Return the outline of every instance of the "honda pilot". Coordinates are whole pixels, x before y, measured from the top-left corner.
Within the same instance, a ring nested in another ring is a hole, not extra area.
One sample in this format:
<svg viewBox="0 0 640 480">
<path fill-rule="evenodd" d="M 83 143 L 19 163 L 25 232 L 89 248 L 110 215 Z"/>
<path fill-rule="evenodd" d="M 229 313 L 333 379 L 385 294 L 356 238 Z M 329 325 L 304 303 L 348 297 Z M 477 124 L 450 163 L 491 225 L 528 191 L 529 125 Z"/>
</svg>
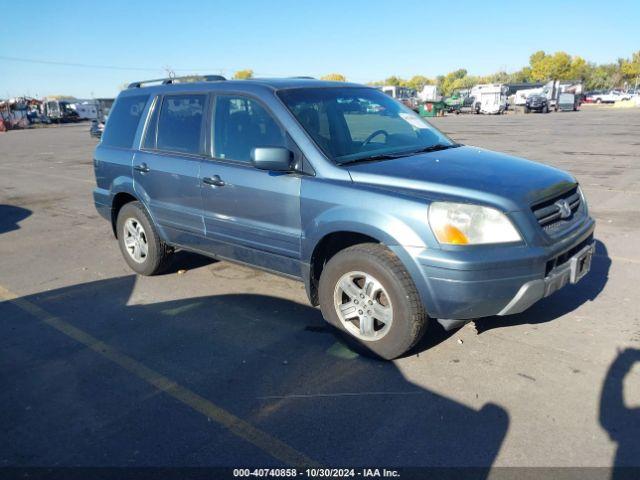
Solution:
<svg viewBox="0 0 640 480">
<path fill-rule="evenodd" d="M 177 248 L 256 267 L 304 282 L 311 305 L 319 305 L 326 322 L 382 358 L 394 359 L 411 349 L 421 337 L 430 319 L 436 319 L 446 328 L 457 327 L 474 318 L 517 314 L 566 285 L 580 281 L 589 270 L 594 247 L 594 223 L 577 180 L 567 172 L 527 160 L 454 142 L 408 108 L 376 89 L 360 85 L 302 78 L 228 81 L 215 76 L 189 83 L 175 79 L 133 83 L 118 96 L 94 155 L 96 183 L 94 198 L 98 211 L 110 222 L 126 262 L 137 274 L 152 275 L 162 271 Z"/>
</svg>

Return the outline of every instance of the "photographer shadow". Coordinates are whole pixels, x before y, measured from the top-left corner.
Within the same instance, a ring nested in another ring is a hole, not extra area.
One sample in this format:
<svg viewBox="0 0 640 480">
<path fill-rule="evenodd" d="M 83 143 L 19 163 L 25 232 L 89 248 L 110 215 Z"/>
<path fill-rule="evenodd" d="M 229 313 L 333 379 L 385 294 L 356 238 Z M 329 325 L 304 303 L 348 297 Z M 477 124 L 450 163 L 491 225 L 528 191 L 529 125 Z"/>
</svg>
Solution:
<svg viewBox="0 0 640 480">
<path fill-rule="evenodd" d="M 599 418 L 601 426 L 607 431 L 611 440 L 617 443 L 617 449 L 613 464 L 614 468 L 612 478 L 617 479 L 626 479 L 637 478 L 640 471 L 640 407 L 629 408 L 625 403 L 624 394 L 624 380 L 630 373 L 634 365 L 640 362 L 640 349 L 628 348 L 618 354 L 615 360 L 610 366 L 604 381 L 601 394 Z M 634 470 L 624 469 L 633 466 Z"/>
</svg>

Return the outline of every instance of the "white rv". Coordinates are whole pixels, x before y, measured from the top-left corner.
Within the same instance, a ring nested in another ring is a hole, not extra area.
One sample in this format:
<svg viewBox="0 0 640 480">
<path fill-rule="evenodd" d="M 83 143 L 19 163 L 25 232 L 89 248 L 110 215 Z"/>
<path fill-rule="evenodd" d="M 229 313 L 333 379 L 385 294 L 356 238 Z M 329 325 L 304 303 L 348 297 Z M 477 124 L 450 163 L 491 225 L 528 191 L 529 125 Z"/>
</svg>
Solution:
<svg viewBox="0 0 640 480">
<path fill-rule="evenodd" d="M 72 106 L 78 114 L 81 119 L 85 119 L 92 120 L 97 119 L 97 107 L 95 102 L 84 101 L 84 102 L 75 103 Z"/>
<path fill-rule="evenodd" d="M 508 88 L 502 84 L 481 84 L 473 87 L 470 92 L 470 96 L 474 97 L 475 113 L 492 114 L 502 114 L 507 108 L 507 92 Z"/>
</svg>

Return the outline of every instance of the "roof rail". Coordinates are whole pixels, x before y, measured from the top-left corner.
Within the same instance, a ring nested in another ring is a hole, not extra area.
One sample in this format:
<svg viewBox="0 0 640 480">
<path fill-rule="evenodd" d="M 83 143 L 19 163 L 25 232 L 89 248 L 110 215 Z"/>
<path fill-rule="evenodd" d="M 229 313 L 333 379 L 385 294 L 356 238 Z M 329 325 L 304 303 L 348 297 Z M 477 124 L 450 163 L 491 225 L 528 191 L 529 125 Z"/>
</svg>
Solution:
<svg viewBox="0 0 640 480">
<path fill-rule="evenodd" d="M 215 81 L 224 81 L 227 79 L 221 75 L 191 75 L 193 76 L 174 77 L 155 79 L 133 82 L 128 85 L 128 89 L 136 88 L 140 88 L 144 85 L 152 83 L 160 83 L 164 85 L 176 83 L 180 83 L 185 80 L 197 78 L 200 81 L 210 82 Z"/>
<path fill-rule="evenodd" d="M 288 78 L 295 79 L 306 79 L 315 80 L 315 78 L 311 76 L 293 76 Z"/>
</svg>

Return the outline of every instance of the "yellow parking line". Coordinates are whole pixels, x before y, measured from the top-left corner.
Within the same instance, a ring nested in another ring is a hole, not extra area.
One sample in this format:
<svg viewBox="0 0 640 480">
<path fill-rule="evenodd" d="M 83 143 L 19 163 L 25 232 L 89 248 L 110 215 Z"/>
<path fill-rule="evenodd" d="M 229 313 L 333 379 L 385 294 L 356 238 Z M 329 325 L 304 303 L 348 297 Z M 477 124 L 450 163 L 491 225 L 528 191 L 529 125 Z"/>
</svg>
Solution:
<svg viewBox="0 0 640 480">
<path fill-rule="evenodd" d="M 0 285 L 0 300 L 9 301 L 24 311 L 51 327 L 82 344 L 126 370 L 142 380 L 210 419 L 225 427 L 235 435 L 249 442 L 263 451 L 286 464 L 294 466 L 318 466 L 317 462 L 278 439 L 259 429 L 208 400 L 175 382 L 169 378 L 153 370 L 85 332 L 46 311 L 37 305 L 23 298 Z"/>
</svg>

